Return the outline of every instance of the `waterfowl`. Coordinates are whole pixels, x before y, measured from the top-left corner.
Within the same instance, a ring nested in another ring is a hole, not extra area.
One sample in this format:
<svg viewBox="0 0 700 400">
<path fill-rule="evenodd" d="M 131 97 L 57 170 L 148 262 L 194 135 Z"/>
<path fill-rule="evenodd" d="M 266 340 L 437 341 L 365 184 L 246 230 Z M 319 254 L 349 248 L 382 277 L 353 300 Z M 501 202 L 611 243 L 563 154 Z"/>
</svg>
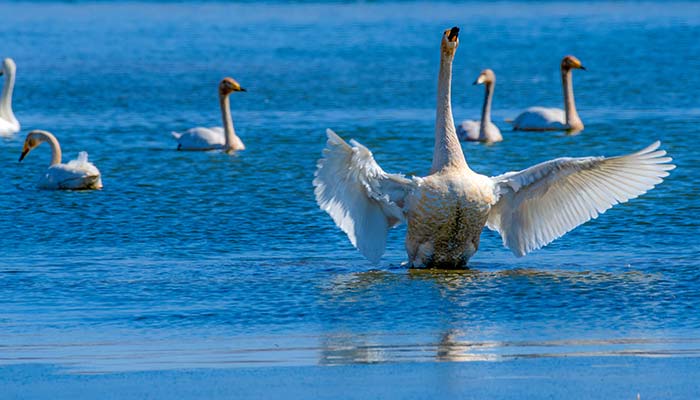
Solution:
<svg viewBox="0 0 700 400">
<path fill-rule="evenodd" d="M 353 140 L 348 143 L 329 129 L 323 157 L 318 161 L 314 184 L 316 202 L 347 235 L 353 245 L 372 262 L 378 262 L 384 251 L 388 229 L 406 221 L 408 225 L 405 243 L 410 267 L 463 268 L 478 248 L 481 232 L 484 226 L 499 232 L 505 245 L 517 256 L 522 256 L 549 243 L 616 204 L 625 202 L 646 192 L 662 181 L 674 167 L 657 142 L 640 151 L 625 156 L 611 157 L 560 158 L 542 163 L 521 171 L 490 177 L 472 171 L 466 161 L 455 130 L 451 108 L 451 81 L 452 63 L 457 46 L 459 29 L 455 27 L 444 32 L 441 44 L 441 58 L 438 82 L 435 139 L 432 167 L 429 176 L 407 178 L 400 174 L 388 174 L 376 162 L 368 148 Z"/>
<path fill-rule="evenodd" d="M 533 131 L 567 130 L 575 132 L 583 130 L 584 126 L 577 112 L 574 99 L 572 70 L 576 69 L 587 70 L 576 57 L 569 55 L 563 58 L 560 65 L 564 98 L 565 109 L 538 107 L 531 107 L 527 109 L 511 122 L 514 130 Z"/>
<path fill-rule="evenodd" d="M 0 72 L 0 76 L 4 76 L 5 81 L 0 96 L 0 136 L 10 136 L 20 131 L 20 125 L 13 112 L 12 107 L 12 96 L 15 83 L 16 65 L 14 61 L 10 58 L 4 58 Z"/>
<path fill-rule="evenodd" d="M 230 94 L 234 92 L 244 92 L 247 90 L 242 88 L 239 83 L 232 78 L 226 77 L 220 83 L 218 88 L 219 94 L 219 99 L 223 123 L 223 127 L 198 127 L 192 128 L 183 133 L 176 132 L 172 132 L 172 134 L 178 142 L 177 150 L 203 151 L 220 149 L 227 153 L 245 149 L 245 146 L 240 138 L 236 135 L 231 114 L 229 98 Z"/>
<path fill-rule="evenodd" d="M 457 128 L 457 134 L 461 141 L 499 142 L 503 140 L 500 130 L 496 125 L 491 122 L 491 107 L 493 95 L 495 87 L 496 77 L 494 72 L 490 69 L 485 69 L 480 74 L 472 85 L 485 84 L 485 95 L 481 118 L 480 120 L 464 120 Z"/>
<path fill-rule="evenodd" d="M 42 189 L 55 190 L 78 190 L 101 189 L 102 183 L 99 170 L 93 164 L 88 161 L 88 154 L 85 152 L 79 152 L 77 159 L 64 164 L 61 162 L 62 156 L 61 149 L 58 141 L 54 135 L 47 131 L 39 130 L 34 130 L 29 133 L 24 141 L 23 148 L 19 161 L 21 162 L 31 150 L 35 148 L 44 142 L 48 142 L 52 151 L 52 155 L 51 162 L 46 173 L 42 175 L 37 186 Z"/>
</svg>

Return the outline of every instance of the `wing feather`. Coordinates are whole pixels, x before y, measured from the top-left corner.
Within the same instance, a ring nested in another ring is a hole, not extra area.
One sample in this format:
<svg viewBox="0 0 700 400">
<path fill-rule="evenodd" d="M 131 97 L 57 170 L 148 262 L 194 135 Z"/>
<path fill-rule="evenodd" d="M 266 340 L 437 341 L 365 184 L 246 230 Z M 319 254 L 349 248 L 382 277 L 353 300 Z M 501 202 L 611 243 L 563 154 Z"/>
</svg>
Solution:
<svg viewBox="0 0 700 400">
<path fill-rule="evenodd" d="M 331 130 L 326 131 L 328 140 L 321 159 L 318 162 L 314 180 L 315 194 L 318 205 L 332 217 L 337 226 L 345 232 L 353 245 L 366 257 L 374 263 L 378 262 L 384 251 L 388 229 L 404 221 L 405 217 L 403 208 L 405 198 L 417 183 L 399 174 L 388 174 L 376 163 L 371 152 L 364 146 L 352 139 L 349 144 Z"/>
<path fill-rule="evenodd" d="M 603 157 L 561 158 L 542 163 L 518 172 L 510 172 L 493 178 L 499 199 L 492 209 L 486 225 L 501 234 L 505 246 L 518 256 L 522 256 L 549 243 L 569 231 L 591 219 L 596 218 L 616 204 L 625 202 L 647 192 L 662 181 L 675 167 L 664 150 L 660 150 L 658 141 L 643 149 L 629 155 L 607 158 Z"/>
</svg>

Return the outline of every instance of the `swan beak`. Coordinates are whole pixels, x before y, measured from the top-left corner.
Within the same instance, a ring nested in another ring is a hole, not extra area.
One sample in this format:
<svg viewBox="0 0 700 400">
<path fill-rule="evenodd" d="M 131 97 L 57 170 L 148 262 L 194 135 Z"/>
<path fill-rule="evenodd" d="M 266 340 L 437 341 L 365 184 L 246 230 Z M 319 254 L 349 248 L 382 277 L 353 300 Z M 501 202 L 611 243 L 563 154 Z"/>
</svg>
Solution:
<svg viewBox="0 0 700 400">
<path fill-rule="evenodd" d="M 451 42 L 455 42 L 458 37 L 459 31 L 460 29 L 457 27 L 452 27 L 448 36 L 448 40 Z"/>
<path fill-rule="evenodd" d="M 580 64 L 579 69 L 586 71 L 587 70 L 582 64 L 581 66 Z"/>
<path fill-rule="evenodd" d="M 239 87 L 239 91 L 246 92 L 248 91 L 244 88 L 242 87 L 241 87 Z"/>
<path fill-rule="evenodd" d="M 25 149 L 27 150 L 23 150 L 19 158 L 18 162 L 21 162 L 25 157 L 28 154 L 29 150 L 30 149 Z"/>
</svg>

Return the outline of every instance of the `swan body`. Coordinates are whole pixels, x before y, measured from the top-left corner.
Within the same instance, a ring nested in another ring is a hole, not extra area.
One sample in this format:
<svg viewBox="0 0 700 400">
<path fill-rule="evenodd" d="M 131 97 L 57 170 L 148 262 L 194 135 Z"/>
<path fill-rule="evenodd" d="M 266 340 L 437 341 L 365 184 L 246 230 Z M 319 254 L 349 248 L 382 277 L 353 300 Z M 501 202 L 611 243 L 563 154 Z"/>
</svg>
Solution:
<svg viewBox="0 0 700 400">
<path fill-rule="evenodd" d="M 314 182 L 317 203 L 347 235 L 353 245 L 372 262 L 378 262 L 384 251 L 388 229 L 404 222 L 408 224 L 405 244 L 411 267 L 459 268 L 465 266 L 469 259 L 478 249 L 481 231 L 486 226 L 499 232 L 505 245 L 518 257 L 545 245 L 615 205 L 645 193 L 663 180 L 674 167 L 657 142 L 640 151 L 625 156 L 609 157 L 558 158 L 523 170 L 490 177 L 473 172 L 466 162 L 455 130 L 451 109 L 451 66 L 457 44 L 457 27 L 444 33 L 439 80 L 433 164 L 429 176 L 407 178 L 400 174 L 388 174 L 376 162 L 368 148 L 353 140 L 348 143 L 329 129 L 323 158 L 319 160 Z"/>
<path fill-rule="evenodd" d="M 223 127 L 209 127 L 211 128 L 199 127 L 191 128 L 183 133 L 177 132 L 171 133 L 178 142 L 177 150 L 203 151 L 212 150 L 222 150 L 226 152 L 231 152 L 246 149 L 242 141 L 235 133 L 232 119 L 230 111 L 229 97 L 232 92 L 239 91 L 247 91 L 231 78 L 224 78 L 219 85 L 219 94 L 221 111 L 222 113 Z"/>
<path fill-rule="evenodd" d="M 565 110 L 557 108 L 531 107 L 526 110 L 515 118 L 512 122 L 514 130 L 533 131 L 546 131 L 559 130 L 580 131 L 585 128 L 577 112 L 574 99 L 572 69 L 578 69 L 585 70 L 585 68 L 576 57 L 570 55 L 563 58 L 560 67 L 564 98 Z"/>
<path fill-rule="evenodd" d="M 4 75 L 5 80 L 0 97 L 0 136 L 10 136 L 20 131 L 20 125 L 13 112 L 12 107 L 12 96 L 15 83 L 16 65 L 10 57 L 3 60 L 2 67 L 0 70 L 0 76 Z"/>
<path fill-rule="evenodd" d="M 52 149 L 52 160 L 50 165 L 45 174 L 41 176 L 37 185 L 40 189 L 55 190 L 81 190 L 100 189 L 103 187 L 100 173 L 96 166 L 88 161 L 88 154 L 85 152 L 80 152 L 77 159 L 69 161 L 68 163 L 61 163 L 61 150 L 58 141 L 52 133 L 46 131 L 36 130 L 28 134 L 23 146 L 23 150 L 19 160 L 21 162 L 31 150 L 44 142 L 48 142 Z"/>
<path fill-rule="evenodd" d="M 548 108 L 535 106 L 527 109 L 516 118 L 512 123 L 515 130 L 539 130 L 543 131 L 558 130 L 567 130 L 566 119 L 566 115 L 564 110 L 556 108 Z"/>
<path fill-rule="evenodd" d="M 223 149 L 225 145 L 225 133 L 223 127 L 194 127 L 182 133 L 176 132 L 172 132 L 172 134 L 178 142 L 178 150 L 198 150 L 203 151 L 210 150 Z"/>
<path fill-rule="evenodd" d="M 497 142 L 502 141 L 502 136 L 499 128 L 491 122 L 491 105 L 496 82 L 495 74 L 490 68 L 482 71 L 473 84 L 484 84 L 486 88 L 484 103 L 482 111 L 481 120 L 464 120 L 457 128 L 457 134 L 460 140 L 465 141 Z"/>
<path fill-rule="evenodd" d="M 500 130 L 493 122 L 488 122 L 482 134 L 481 124 L 481 120 L 464 120 L 457 127 L 457 135 L 461 141 L 494 142 L 498 142 L 503 140 Z M 491 137 L 491 140 L 487 139 Z"/>
</svg>

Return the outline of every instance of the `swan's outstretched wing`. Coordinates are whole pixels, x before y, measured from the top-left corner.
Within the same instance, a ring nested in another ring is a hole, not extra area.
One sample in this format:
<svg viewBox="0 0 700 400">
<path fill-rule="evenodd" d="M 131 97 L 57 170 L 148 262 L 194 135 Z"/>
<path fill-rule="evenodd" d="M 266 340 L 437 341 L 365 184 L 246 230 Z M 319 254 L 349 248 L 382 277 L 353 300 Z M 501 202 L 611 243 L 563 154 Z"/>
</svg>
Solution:
<svg viewBox="0 0 700 400">
<path fill-rule="evenodd" d="M 319 206 L 331 216 L 338 227 L 342 229 L 356 248 L 372 262 L 378 262 L 384 251 L 388 229 L 404 221 L 404 200 L 408 193 L 416 186 L 415 182 L 398 174 L 388 174 L 377 164 L 369 150 L 358 142 L 351 140 L 350 145 L 328 128 L 327 133 L 328 138 L 323 158 L 318 161 L 314 182 L 316 200 Z"/>
<path fill-rule="evenodd" d="M 492 178 L 498 198 L 488 217 L 487 226 L 501 234 L 505 246 L 518 256 L 522 256 L 533 250 L 540 248 L 585 222 L 603 213 L 614 205 L 625 202 L 646 192 L 662 181 L 674 167 L 664 150 L 657 150 L 661 144 L 657 141 L 643 150 L 629 155 L 607 158 L 603 157 L 561 158 L 542 163 L 518 172 L 511 172 Z"/>
</svg>

